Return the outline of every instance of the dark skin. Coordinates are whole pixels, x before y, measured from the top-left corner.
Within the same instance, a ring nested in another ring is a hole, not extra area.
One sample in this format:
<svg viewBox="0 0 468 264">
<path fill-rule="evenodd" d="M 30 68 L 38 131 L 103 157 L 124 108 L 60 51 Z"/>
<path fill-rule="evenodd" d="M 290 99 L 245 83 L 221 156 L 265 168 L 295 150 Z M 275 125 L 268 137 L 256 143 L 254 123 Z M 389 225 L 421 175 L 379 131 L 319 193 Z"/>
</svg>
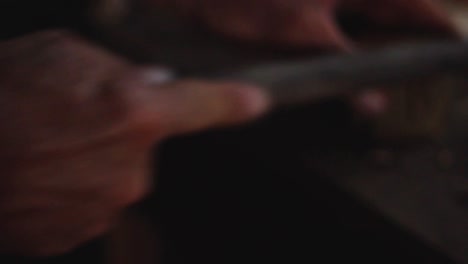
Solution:
<svg viewBox="0 0 468 264">
<path fill-rule="evenodd" d="M 0 42 L 0 155 L 2 159 L 0 183 L 0 252 L 39 256 L 46 256 L 64 253 L 108 231 L 126 208 L 148 194 L 151 179 L 150 154 L 154 147 L 169 137 L 219 127 L 235 125 L 254 120 L 268 111 L 269 98 L 262 90 L 249 84 L 203 80 L 173 80 L 167 71 L 157 67 L 143 68 L 95 46 L 66 31 L 49 30 L 7 41 Z M 349 40 L 336 30 L 332 20 L 325 16 L 326 9 L 316 8 L 316 1 L 297 0 L 288 2 L 289 8 L 284 9 L 278 0 L 238 1 L 223 1 L 223 6 L 208 5 L 198 9 L 191 9 L 190 0 L 182 1 L 152 2 L 158 5 L 168 4 L 183 13 L 201 17 L 209 27 L 224 35 L 251 41 L 275 42 L 286 45 L 320 47 L 330 44 L 340 50 L 350 50 Z M 372 91 L 352 99 L 361 112 L 376 114 L 384 111 L 387 101 L 380 92 Z M 251 11 L 252 5 L 262 8 L 262 17 Z M 282 29 L 278 31 L 270 29 L 271 20 Z M 333 8 L 334 1 L 322 1 Z M 222 2 L 211 0 L 211 4 Z"/>
</svg>

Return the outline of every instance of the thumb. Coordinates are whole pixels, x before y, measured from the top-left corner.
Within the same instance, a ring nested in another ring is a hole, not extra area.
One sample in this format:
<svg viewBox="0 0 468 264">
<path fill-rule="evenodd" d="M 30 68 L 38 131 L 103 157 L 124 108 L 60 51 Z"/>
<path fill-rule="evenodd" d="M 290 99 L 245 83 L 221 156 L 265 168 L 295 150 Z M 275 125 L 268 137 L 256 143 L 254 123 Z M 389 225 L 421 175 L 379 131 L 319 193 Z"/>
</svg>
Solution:
<svg viewBox="0 0 468 264">
<path fill-rule="evenodd" d="M 143 81 L 137 82 L 125 88 L 125 100 L 130 103 L 131 114 L 129 126 L 131 130 L 146 134 L 150 139 L 159 138 L 202 131 L 207 129 L 239 124 L 255 119 L 267 111 L 269 106 L 268 96 L 259 88 L 244 84 L 195 80 L 188 80 L 159 82 L 150 78 L 150 83 L 145 85 Z"/>
<path fill-rule="evenodd" d="M 182 134 L 201 131 L 206 129 L 238 124 L 249 121 L 258 117 L 268 109 L 269 101 L 266 95 L 260 89 L 243 84 L 190 80 L 186 80 L 165 85 L 154 90 L 149 108 L 153 118 L 147 124 L 152 125 L 166 136 Z"/>
</svg>

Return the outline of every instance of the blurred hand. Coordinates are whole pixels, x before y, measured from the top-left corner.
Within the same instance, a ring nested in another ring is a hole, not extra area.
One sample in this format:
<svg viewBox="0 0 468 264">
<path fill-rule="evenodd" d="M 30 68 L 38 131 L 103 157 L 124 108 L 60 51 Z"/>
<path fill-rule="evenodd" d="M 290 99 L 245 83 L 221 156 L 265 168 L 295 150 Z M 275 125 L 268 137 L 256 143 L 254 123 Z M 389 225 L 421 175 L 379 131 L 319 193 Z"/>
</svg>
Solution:
<svg viewBox="0 0 468 264">
<path fill-rule="evenodd" d="M 367 19 L 371 22 L 384 26 L 423 29 L 436 32 L 443 32 L 449 35 L 458 36 L 457 30 L 438 0 L 295 0 L 233 0 L 229 1 L 203 0 L 196 5 L 191 7 L 194 11 L 208 27 L 222 34 L 245 40 L 278 44 L 291 47 L 309 47 L 341 52 L 353 52 L 357 47 L 350 36 L 345 33 L 337 21 L 337 12 L 352 13 Z M 375 118 L 384 113 L 391 103 L 389 98 L 383 89 L 374 88 L 356 95 L 348 101 L 359 115 L 368 118 Z M 194 0 L 176 1 L 179 5 L 187 5 Z M 149 0 L 158 2 L 163 0 Z"/>
<path fill-rule="evenodd" d="M 200 22 L 212 30 L 228 37 L 253 42 L 258 42 L 295 48 L 301 48 L 314 47 L 332 50 L 350 50 L 352 45 L 335 23 L 333 12 L 337 6 L 339 0 L 231 0 L 224 1 L 214 0 L 203 0 L 199 1 L 191 0 L 139 0 L 151 5 L 157 9 L 163 9 Z"/>
<path fill-rule="evenodd" d="M 442 8 L 435 0 L 286 0 L 203 0 L 199 1 L 191 0 L 139 0 L 153 5 L 157 9 L 163 9 L 200 22 L 210 29 L 225 36 L 245 41 L 276 45 L 292 48 L 315 48 L 340 52 L 352 52 L 355 48 L 353 40 L 347 36 L 338 23 L 336 17 L 338 12 L 352 13 L 366 18 L 370 21 L 387 26 L 393 25 L 408 28 L 412 27 L 445 32 L 456 35 L 455 29 Z M 357 111 L 367 117 L 375 117 L 384 112 L 389 102 L 385 94 L 380 90 L 370 90 L 351 99 L 350 101 Z"/>
<path fill-rule="evenodd" d="M 341 12 L 350 13 L 367 18 L 371 22 L 387 26 L 392 25 L 408 28 L 414 27 L 437 31 L 444 31 L 450 34 L 456 34 L 454 27 L 447 15 L 437 0 L 293 0 L 227 0 L 223 1 L 215 0 L 136 0 L 139 1 L 148 2 L 156 8 L 161 8 L 201 22 L 209 28 L 221 34 L 238 39 L 292 47 L 312 47 L 329 50 L 342 51 L 351 51 L 354 45 L 352 41 L 343 30 L 337 21 L 337 14 Z"/>
<path fill-rule="evenodd" d="M 262 114 L 268 108 L 268 99 L 257 89 L 241 84 L 188 80 L 171 82 L 169 72 L 155 68 L 140 68 L 120 58 L 105 52 L 66 32 L 50 31 L 32 35 L 0 44 L 0 251 L 4 252 L 43 256 L 63 253 L 106 231 L 111 227 L 114 220 L 125 207 L 141 199 L 149 190 L 151 176 L 150 153 L 154 145 L 170 136 L 194 132 L 209 128 L 236 124 L 250 120 Z"/>
</svg>

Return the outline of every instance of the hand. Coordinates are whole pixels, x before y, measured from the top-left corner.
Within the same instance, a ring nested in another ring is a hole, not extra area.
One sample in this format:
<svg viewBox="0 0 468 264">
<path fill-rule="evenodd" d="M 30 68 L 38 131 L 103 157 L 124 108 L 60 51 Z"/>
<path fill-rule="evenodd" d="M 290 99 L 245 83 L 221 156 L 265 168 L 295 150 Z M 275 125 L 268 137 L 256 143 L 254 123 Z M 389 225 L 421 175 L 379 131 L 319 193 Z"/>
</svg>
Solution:
<svg viewBox="0 0 468 264">
<path fill-rule="evenodd" d="M 257 42 L 296 48 L 312 47 L 329 50 L 342 51 L 351 51 L 355 46 L 351 38 L 343 31 L 336 18 L 339 13 L 352 13 L 368 19 L 372 22 L 386 26 L 395 25 L 402 27 L 420 27 L 456 35 L 456 30 L 441 6 L 434 0 L 294 0 L 228 0 L 224 1 L 214 0 L 181 0 L 177 1 L 169 0 L 137 0 L 151 3 L 156 8 L 163 8 L 168 12 L 173 12 L 200 22 L 204 24 L 209 28 L 226 36 L 246 41 Z"/>
<path fill-rule="evenodd" d="M 432 0 L 294 0 L 232 0 L 228 1 L 210 0 L 203 0 L 199 1 L 189 0 L 174 1 L 170 0 L 139 0 L 149 2 L 157 9 L 161 9 L 200 21 L 209 28 L 225 36 L 251 42 L 257 42 L 296 48 L 316 48 L 342 52 L 352 52 L 355 48 L 355 44 L 340 27 L 336 21 L 337 12 L 354 13 L 384 26 L 422 27 L 431 30 L 446 32 L 453 35 L 457 34 L 454 26 L 448 18 L 442 7 Z M 365 117 L 377 117 L 385 111 L 389 103 L 388 97 L 381 90 L 373 89 L 358 95 L 349 101 L 357 112 Z"/>
<path fill-rule="evenodd" d="M 69 33 L 56 31 L 39 33 L 0 44 L 0 250 L 4 252 L 43 256 L 63 253 L 107 231 L 123 209 L 142 198 L 148 191 L 151 178 L 150 152 L 155 144 L 170 136 L 194 132 L 209 128 L 236 124 L 250 120 L 262 114 L 268 108 L 268 99 L 257 89 L 242 84 L 209 82 L 193 80 L 170 82 L 168 73 L 162 70 L 140 68 L 122 59 L 99 49 Z"/>
</svg>

